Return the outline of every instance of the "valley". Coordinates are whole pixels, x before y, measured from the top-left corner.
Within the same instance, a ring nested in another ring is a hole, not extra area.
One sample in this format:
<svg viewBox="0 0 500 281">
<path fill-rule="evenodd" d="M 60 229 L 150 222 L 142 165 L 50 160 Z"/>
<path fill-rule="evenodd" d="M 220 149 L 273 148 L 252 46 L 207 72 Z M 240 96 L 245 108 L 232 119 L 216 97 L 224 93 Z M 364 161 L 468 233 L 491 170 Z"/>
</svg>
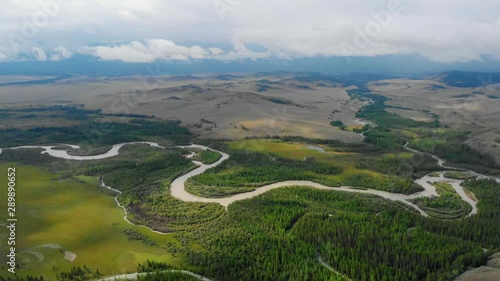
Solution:
<svg viewBox="0 0 500 281">
<path fill-rule="evenodd" d="M 256 76 L 157 78 L 166 85 L 140 93 L 125 90 L 139 78 L 110 79 L 107 83 L 121 89 L 115 93 L 88 92 L 78 95 L 67 93 L 55 99 L 48 97 L 31 104 L 20 95 L 10 96 L 0 109 L 0 117 L 10 126 L 0 129 L 0 168 L 15 165 L 19 171 L 20 222 L 26 222 L 19 229 L 19 275 L 28 278 L 44 275 L 45 280 L 100 280 L 112 276 L 132 275 L 140 280 L 155 271 L 173 279 L 253 280 L 451 280 L 467 270 L 487 264 L 488 257 L 499 251 L 500 186 L 498 177 L 500 168 L 493 155 L 470 145 L 475 133 L 464 132 L 465 127 L 452 126 L 440 111 L 402 102 L 384 87 L 396 80 L 349 79 L 317 74 L 287 74 Z M 63 88 L 70 82 L 85 87 L 82 78 L 71 78 L 43 85 L 40 92 Z M 0 86 L 0 96 L 8 96 L 6 88 L 27 92 L 29 85 Z M 118 104 L 129 111 L 114 112 Z"/>
</svg>

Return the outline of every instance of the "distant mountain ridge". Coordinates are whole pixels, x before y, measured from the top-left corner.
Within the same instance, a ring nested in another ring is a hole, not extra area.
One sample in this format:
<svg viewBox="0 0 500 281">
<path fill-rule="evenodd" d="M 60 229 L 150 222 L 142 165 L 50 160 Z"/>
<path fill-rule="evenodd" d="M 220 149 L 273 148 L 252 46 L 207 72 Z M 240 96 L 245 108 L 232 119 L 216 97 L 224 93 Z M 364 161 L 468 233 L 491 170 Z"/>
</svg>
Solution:
<svg viewBox="0 0 500 281">
<path fill-rule="evenodd" d="M 479 72 L 457 71 L 449 71 L 441 74 L 440 81 L 450 86 L 459 87 L 470 87 L 472 88 L 477 87 L 488 86 L 487 85 L 500 83 L 500 72 L 496 72 L 491 73 L 485 72 Z"/>
<path fill-rule="evenodd" d="M 55 82 L 73 77 L 73 75 L 69 74 L 65 74 L 54 77 L 45 79 L 39 79 L 24 81 L 19 81 L 3 83 L 0 83 L 0 87 L 5 86 L 29 85 L 35 85 L 50 84 Z"/>
<path fill-rule="evenodd" d="M 92 76 L 167 75 L 223 74 L 228 73 L 250 73 L 282 71 L 282 73 L 299 71 L 310 72 L 343 74 L 350 73 L 373 73 L 387 75 L 427 75 L 431 73 L 439 73 L 456 69 L 467 71 L 476 71 L 485 72 L 489 71 L 500 72 L 500 59 L 486 57 L 479 61 L 464 62 L 448 64 L 436 62 L 417 54 L 397 55 L 389 55 L 370 57 L 327 57 L 295 58 L 288 60 L 276 58 L 251 60 L 249 59 L 229 61 L 209 59 L 204 60 L 174 61 L 160 60 L 148 63 L 132 63 L 115 60 L 102 61 L 88 55 L 78 53 L 69 59 L 58 61 L 36 61 L 32 60 L 14 61 L 0 61 L 0 75 L 7 75 L 56 76 L 65 73 L 73 73 L 77 75 Z"/>
</svg>

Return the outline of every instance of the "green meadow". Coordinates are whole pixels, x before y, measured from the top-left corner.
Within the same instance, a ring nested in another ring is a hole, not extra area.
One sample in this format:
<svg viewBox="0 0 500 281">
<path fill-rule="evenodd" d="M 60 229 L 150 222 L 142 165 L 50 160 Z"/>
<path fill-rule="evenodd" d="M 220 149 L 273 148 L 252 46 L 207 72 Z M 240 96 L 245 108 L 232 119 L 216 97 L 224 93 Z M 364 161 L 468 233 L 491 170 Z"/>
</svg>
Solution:
<svg viewBox="0 0 500 281">
<path fill-rule="evenodd" d="M 194 151 L 198 153 L 193 157 L 194 160 L 199 161 L 205 164 L 212 164 L 216 162 L 222 158 L 222 155 L 216 152 L 210 150 L 206 150 L 196 151 L 196 150 Z"/>
<path fill-rule="evenodd" d="M 331 146 L 318 144 L 314 145 L 326 151 L 325 153 L 309 148 L 307 143 L 293 142 L 285 142 L 281 140 L 271 139 L 249 139 L 247 140 L 232 141 L 228 142 L 228 148 L 235 150 L 239 149 L 264 153 L 270 153 L 284 158 L 301 161 L 309 157 L 318 162 L 337 166 L 343 169 L 342 173 L 335 178 L 344 179 L 346 176 L 362 174 L 373 176 L 382 176 L 382 174 L 371 170 L 357 168 L 354 162 L 364 156 L 389 159 L 403 159 L 407 160 L 413 157 L 415 153 L 407 152 L 402 152 L 379 154 L 371 154 L 355 152 L 343 152 Z"/>
<path fill-rule="evenodd" d="M 131 225 L 123 220 L 124 211 L 116 205 L 113 195 L 98 186 L 96 177 L 84 177 L 59 179 L 49 172 L 37 167 L 17 165 L 16 211 L 17 219 L 16 239 L 18 271 L 23 275 L 42 275 L 52 280 L 59 271 L 67 271 L 74 266 L 86 266 L 105 275 L 112 275 L 136 271 L 137 264 L 150 260 L 168 263 L 179 268 L 184 257 L 181 253 L 170 254 L 165 248 L 180 244 L 174 236 L 157 234 L 145 228 Z M 147 237 L 148 244 L 138 240 L 129 240 L 123 230 L 133 230 Z M 1 174 L 0 181 L 3 187 L 7 186 L 6 172 L 9 165 L 2 163 L 0 167 Z M 6 253 L 6 228 L 2 227 L 0 235 L 2 253 Z M 66 250 L 77 255 L 72 263 L 64 258 Z M 0 188 L 0 198 L 4 203 L 7 199 L 7 188 Z M 1 275 L 8 274 L 5 269 L 6 257 L 2 254 L 0 261 L 2 265 Z M 6 209 L 0 212 L 0 222 L 4 223 L 7 218 Z"/>
<path fill-rule="evenodd" d="M 341 152 L 335 151 L 330 147 L 323 145 L 316 145 L 325 150 L 326 154 L 306 147 L 307 143 L 290 143 L 272 139 L 250 139 L 248 140 L 234 141 L 228 142 L 229 148 L 235 150 L 239 149 L 263 153 L 273 154 L 288 159 L 302 161 L 309 157 L 318 162 L 340 167 L 342 168 L 342 172 L 338 175 L 330 176 L 331 179 L 341 181 L 349 176 L 361 174 L 378 177 L 383 176 L 379 173 L 365 169 L 357 169 L 355 166 L 355 160 L 359 157 L 359 153 L 351 152 Z"/>
<path fill-rule="evenodd" d="M 418 173 L 425 174 L 436 168 L 435 164 L 427 165 L 433 159 L 416 159 L 421 156 L 406 152 L 398 152 L 383 154 L 370 152 L 374 149 L 368 145 L 360 146 L 341 144 L 328 145 L 315 143 L 313 139 L 307 142 L 272 139 L 249 139 L 238 141 L 230 141 L 225 143 L 231 158 L 219 166 L 187 181 L 187 191 L 197 195 L 207 197 L 223 197 L 239 193 L 247 192 L 264 185 L 285 180 L 308 180 L 334 187 L 342 185 L 375 189 L 398 193 L 412 194 L 423 189 L 412 182 Z M 307 147 L 311 143 L 318 147 Z"/>
</svg>

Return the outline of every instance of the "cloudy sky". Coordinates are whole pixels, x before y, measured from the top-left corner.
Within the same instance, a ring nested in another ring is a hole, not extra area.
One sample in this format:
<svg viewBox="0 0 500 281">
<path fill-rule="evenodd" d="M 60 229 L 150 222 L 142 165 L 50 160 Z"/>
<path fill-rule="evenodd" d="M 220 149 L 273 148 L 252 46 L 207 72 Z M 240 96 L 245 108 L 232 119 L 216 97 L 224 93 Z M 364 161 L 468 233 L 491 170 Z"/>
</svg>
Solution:
<svg viewBox="0 0 500 281">
<path fill-rule="evenodd" d="M 500 60 L 500 0 L 455 1 L 451 0 L 249 0 L 3 0 L 0 12 L 0 61 L 32 60 L 45 61 L 58 61 L 68 59 L 78 54 L 89 55 L 105 61 L 114 60 L 129 62 L 151 62 L 157 60 L 186 61 L 203 59 L 232 60 L 251 59 L 285 59 L 339 56 L 373 56 L 397 54 L 418 54 L 440 63 L 480 61 L 484 55 Z"/>
</svg>

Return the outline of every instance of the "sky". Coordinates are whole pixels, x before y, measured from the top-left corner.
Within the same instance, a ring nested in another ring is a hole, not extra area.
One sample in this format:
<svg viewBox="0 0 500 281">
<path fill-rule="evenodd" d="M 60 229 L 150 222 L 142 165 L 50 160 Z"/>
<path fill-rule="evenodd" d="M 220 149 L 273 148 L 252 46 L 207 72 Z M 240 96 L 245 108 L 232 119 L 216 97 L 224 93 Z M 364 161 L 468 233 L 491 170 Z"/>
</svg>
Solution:
<svg viewBox="0 0 500 281">
<path fill-rule="evenodd" d="M 500 61 L 500 0 L 457 1 L 453 0 L 288 0 L 69 0 L 3 0 L 0 12 L 0 62 L 23 61 L 65 61 L 76 55 L 86 55 L 102 61 L 116 61 L 136 63 L 148 63 L 156 61 L 185 61 L 214 60 L 227 61 L 271 59 L 288 60 L 329 57 L 373 57 L 391 55 L 419 55 L 433 62 L 446 64 L 474 62 L 480 62 L 486 57 Z"/>
</svg>

